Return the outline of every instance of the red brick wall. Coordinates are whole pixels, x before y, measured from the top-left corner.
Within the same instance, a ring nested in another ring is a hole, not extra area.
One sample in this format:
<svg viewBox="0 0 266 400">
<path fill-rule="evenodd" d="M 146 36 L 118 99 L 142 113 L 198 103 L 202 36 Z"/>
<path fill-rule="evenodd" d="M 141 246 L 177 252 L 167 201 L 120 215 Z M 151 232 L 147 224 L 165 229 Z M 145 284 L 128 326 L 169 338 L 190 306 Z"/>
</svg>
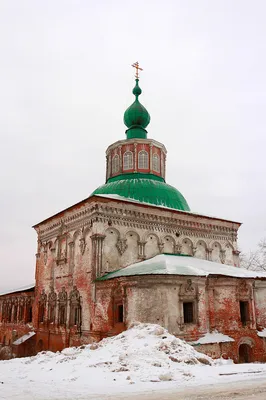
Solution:
<svg viewBox="0 0 266 400">
<path fill-rule="evenodd" d="M 27 333 L 33 330 L 33 323 L 29 321 L 28 308 L 33 304 L 34 298 L 34 289 L 30 289 L 32 290 L 7 294 L 0 297 L 0 342 L 1 346 L 12 346 L 13 342 Z M 34 347 L 31 343 L 35 340 L 31 338 L 31 341 L 22 345 L 24 349 L 22 353 L 23 354 L 31 353 L 31 351 Z M 18 309 L 16 306 L 19 307 L 19 301 L 23 299 L 24 303 L 27 303 L 23 307 L 22 317 L 20 321 Z M 7 314 L 4 310 L 4 305 L 7 301 L 11 307 L 11 318 L 7 317 Z M 15 352 L 20 349 L 16 346 Z M 27 351 L 27 346 L 30 348 Z M 15 313 L 15 308 L 16 309 L 16 316 Z"/>
</svg>

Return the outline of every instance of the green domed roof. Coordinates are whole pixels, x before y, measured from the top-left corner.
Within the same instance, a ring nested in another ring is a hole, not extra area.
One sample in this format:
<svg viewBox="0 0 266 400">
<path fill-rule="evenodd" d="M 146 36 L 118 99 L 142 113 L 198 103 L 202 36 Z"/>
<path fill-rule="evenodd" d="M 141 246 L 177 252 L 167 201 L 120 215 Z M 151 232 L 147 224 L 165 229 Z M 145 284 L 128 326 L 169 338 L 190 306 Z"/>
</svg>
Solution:
<svg viewBox="0 0 266 400">
<path fill-rule="evenodd" d="M 126 174 L 117 176 L 109 179 L 107 183 L 101 186 L 94 191 L 91 195 L 103 194 L 113 194 L 142 202 L 184 211 L 191 211 L 185 199 L 178 190 L 164 182 L 163 178 L 148 174 L 134 173 L 136 174 Z"/>
<path fill-rule="evenodd" d="M 126 133 L 128 139 L 133 138 L 147 138 L 147 132 L 145 129 L 148 125 L 150 121 L 150 116 L 148 112 L 144 106 L 139 102 L 138 97 L 142 93 L 141 89 L 138 85 L 138 79 L 136 79 L 136 84 L 133 90 L 133 93 L 136 97 L 135 101 L 132 104 L 124 113 L 124 122 L 128 129 Z"/>
</svg>

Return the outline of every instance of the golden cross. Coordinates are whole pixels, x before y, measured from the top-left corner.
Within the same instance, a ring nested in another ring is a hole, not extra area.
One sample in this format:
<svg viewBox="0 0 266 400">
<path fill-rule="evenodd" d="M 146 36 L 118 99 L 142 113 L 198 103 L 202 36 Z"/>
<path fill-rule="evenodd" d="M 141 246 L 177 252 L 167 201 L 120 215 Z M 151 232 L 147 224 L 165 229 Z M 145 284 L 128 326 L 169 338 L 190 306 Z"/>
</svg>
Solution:
<svg viewBox="0 0 266 400">
<path fill-rule="evenodd" d="M 137 62 L 136 61 L 133 65 L 132 63 L 132 67 L 136 68 L 136 73 L 135 78 L 138 79 L 139 79 L 139 70 L 142 71 L 143 71 L 143 69 L 139 67 L 139 63 Z"/>
</svg>

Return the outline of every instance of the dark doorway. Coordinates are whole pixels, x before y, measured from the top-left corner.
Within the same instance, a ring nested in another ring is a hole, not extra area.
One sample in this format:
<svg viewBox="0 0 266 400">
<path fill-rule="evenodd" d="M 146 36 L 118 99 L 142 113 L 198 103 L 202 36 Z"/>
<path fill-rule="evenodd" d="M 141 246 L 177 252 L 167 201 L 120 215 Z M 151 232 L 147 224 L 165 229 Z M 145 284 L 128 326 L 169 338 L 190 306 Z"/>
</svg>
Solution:
<svg viewBox="0 0 266 400">
<path fill-rule="evenodd" d="M 239 363 L 247 363 L 251 362 L 251 347 L 247 344 L 241 344 L 239 348 Z"/>
</svg>

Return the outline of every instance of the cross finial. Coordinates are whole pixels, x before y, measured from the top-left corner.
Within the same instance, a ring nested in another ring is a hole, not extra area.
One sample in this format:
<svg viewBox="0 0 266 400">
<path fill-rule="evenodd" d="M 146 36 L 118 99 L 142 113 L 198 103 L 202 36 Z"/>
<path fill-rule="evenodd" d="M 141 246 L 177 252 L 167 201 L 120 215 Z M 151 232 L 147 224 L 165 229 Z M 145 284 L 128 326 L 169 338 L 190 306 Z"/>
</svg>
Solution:
<svg viewBox="0 0 266 400">
<path fill-rule="evenodd" d="M 139 63 L 137 62 L 136 61 L 133 65 L 132 63 L 132 67 L 136 68 L 136 73 L 135 78 L 138 79 L 139 79 L 139 70 L 142 71 L 143 71 L 143 69 L 139 67 Z"/>
</svg>

